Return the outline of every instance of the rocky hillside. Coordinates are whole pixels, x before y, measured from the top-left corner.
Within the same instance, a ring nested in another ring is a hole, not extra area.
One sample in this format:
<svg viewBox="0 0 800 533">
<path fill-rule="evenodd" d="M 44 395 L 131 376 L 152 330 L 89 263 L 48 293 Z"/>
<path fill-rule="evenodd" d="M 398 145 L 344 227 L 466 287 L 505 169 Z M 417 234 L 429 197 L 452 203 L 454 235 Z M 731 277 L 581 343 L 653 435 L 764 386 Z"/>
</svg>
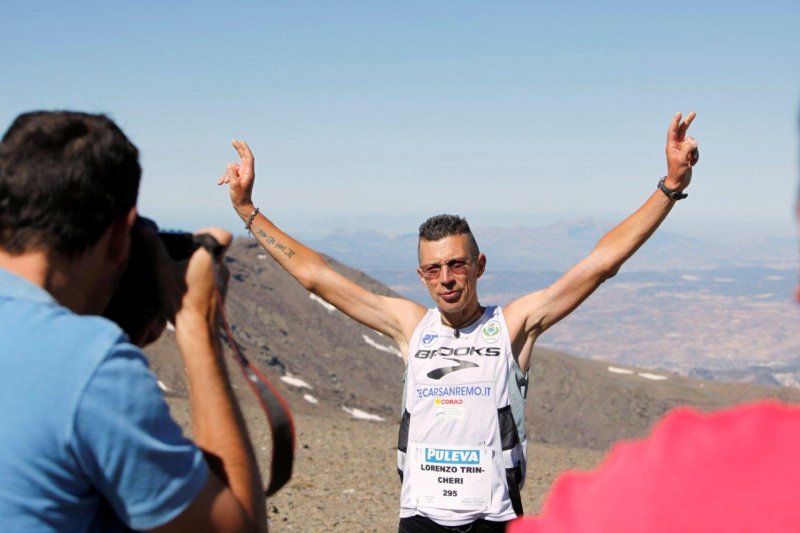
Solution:
<svg viewBox="0 0 800 533">
<path fill-rule="evenodd" d="M 247 357 L 258 363 L 289 402 L 296 414 L 368 419 L 388 424 L 398 423 L 404 366 L 393 341 L 355 322 L 303 289 L 252 241 L 237 239 L 226 257 L 231 273 L 227 302 L 228 315 L 237 338 Z M 722 383 L 692 379 L 665 373 L 586 360 L 545 349 L 536 349 L 531 372 L 527 414 L 527 427 L 532 441 L 582 448 L 605 449 L 615 440 L 643 435 L 654 421 L 673 406 L 687 404 L 708 410 L 756 398 L 770 397 L 800 403 L 800 389 Z M 172 336 L 169 332 L 147 350 L 152 366 L 167 389 L 167 396 L 178 398 L 187 396 L 182 367 Z M 378 293 L 392 295 L 388 287 L 330 258 L 331 264 L 346 276 Z M 234 367 L 234 385 L 242 391 L 246 386 Z M 248 391 L 239 396 L 246 405 L 254 402 Z"/>
</svg>

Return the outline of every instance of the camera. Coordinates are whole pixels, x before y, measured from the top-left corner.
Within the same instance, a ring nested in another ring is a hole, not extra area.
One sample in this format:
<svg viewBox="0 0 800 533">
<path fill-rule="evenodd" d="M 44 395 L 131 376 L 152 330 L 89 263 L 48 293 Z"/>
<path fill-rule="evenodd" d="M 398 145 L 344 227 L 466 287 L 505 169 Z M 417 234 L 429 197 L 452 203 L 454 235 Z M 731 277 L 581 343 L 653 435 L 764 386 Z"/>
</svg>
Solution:
<svg viewBox="0 0 800 533">
<path fill-rule="evenodd" d="M 206 247 L 214 255 L 220 254 L 222 248 L 213 237 L 207 234 L 196 235 L 180 231 L 159 231 L 155 221 L 139 216 L 131 229 L 131 244 L 128 262 L 115 292 L 102 315 L 117 323 L 128 335 L 134 343 L 141 346 L 156 339 L 163 329 L 165 322 L 171 318 L 165 304 L 167 295 L 160 294 L 158 279 L 158 263 L 168 260 L 159 249 L 159 241 L 170 258 L 175 262 L 186 261 L 199 247 Z"/>
</svg>

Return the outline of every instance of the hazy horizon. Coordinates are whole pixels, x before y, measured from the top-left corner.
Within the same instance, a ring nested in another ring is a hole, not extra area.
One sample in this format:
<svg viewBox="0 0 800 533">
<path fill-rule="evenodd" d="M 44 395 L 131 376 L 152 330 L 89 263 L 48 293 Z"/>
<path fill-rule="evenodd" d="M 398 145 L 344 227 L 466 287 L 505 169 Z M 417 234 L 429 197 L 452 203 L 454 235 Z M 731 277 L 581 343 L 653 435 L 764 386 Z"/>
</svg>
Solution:
<svg viewBox="0 0 800 533">
<path fill-rule="evenodd" d="M 798 228 L 790 208 L 772 217 L 682 215 L 679 204 L 675 210 L 662 225 L 659 231 L 673 233 L 705 240 L 713 240 L 727 243 L 768 238 L 793 239 L 798 238 Z M 434 211 L 426 213 L 419 212 L 380 214 L 327 214 L 312 212 L 307 214 L 289 213 L 265 213 L 281 228 L 292 233 L 301 240 L 312 240 L 322 238 L 338 231 L 352 232 L 363 231 L 373 231 L 390 236 L 395 236 L 416 233 L 419 225 L 428 217 L 444 211 Z M 613 224 L 621 221 L 630 213 L 612 212 L 581 212 L 575 211 L 559 213 L 493 212 L 473 212 L 465 211 L 453 213 L 466 217 L 471 226 L 478 228 L 496 227 L 501 228 L 525 227 L 534 228 L 583 220 L 597 220 Z M 219 225 L 239 236 L 247 235 L 242 225 L 231 209 L 229 214 L 216 215 L 217 220 L 210 223 L 208 215 L 163 213 L 155 220 L 164 228 L 187 230 L 208 225 Z M 146 211 L 142 210 L 142 214 L 149 215 Z"/>
</svg>

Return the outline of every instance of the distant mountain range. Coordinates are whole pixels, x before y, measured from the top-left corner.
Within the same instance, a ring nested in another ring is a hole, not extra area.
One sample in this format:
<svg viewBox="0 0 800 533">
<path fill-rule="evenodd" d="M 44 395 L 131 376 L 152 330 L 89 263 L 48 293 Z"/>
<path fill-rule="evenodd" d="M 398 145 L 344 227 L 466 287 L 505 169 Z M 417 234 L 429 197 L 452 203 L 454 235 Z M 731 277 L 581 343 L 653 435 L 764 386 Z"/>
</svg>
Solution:
<svg viewBox="0 0 800 533">
<path fill-rule="evenodd" d="M 743 240 L 733 245 L 689 237 L 659 230 L 618 273 L 570 317 L 543 336 L 540 344 L 585 357 L 639 365 L 709 378 L 767 384 L 800 384 L 800 309 L 789 300 L 797 277 L 797 243 L 794 239 L 768 238 Z M 605 220 L 583 219 L 537 227 L 477 227 L 472 229 L 487 259 L 487 272 L 478 283 L 483 302 L 504 304 L 528 292 L 547 286 L 586 255 L 614 224 Z M 370 230 L 334 232 L 309 244 L 370 274 L 401 294 L 424 304 L 430 300 L 416 275 L 416 234 L 389 235 Z"/>
<path fill-rule="evenodd" d="M 487 256 L 489 269 L 516 271 L 565 271 L 589 253 L 601 237 L 615 225 L 611 221 L 587 218 L 535 227 L 474 227 L 473 231 L 481 249 Z M 797 243 L 794 239 L 768 237 L 738 242 L 736 245 L 724 244 L 660 230 L 656 232 L 644 247 L 626 264 L 625 271 L 711 270 L 716 269 L 752 267 L 783 269 L 795 266 L 797 262 Z M 416 265 L 417 234 L 413 232 L 396 235 L 366 229 L 362 230 L 333 231 L 323 238 L 306 242 L 312 247 L 348 262 L 352 266 L 367 272 L 396 270 L 414 272 Z"/>
<path fill-rule="evenodd" d="M 352 417 L 393 424 L 399 422 L 401 390 L 404 367 L 394 342 L 356 323 L 305 290 L 264 254 L 252 240 L 236 239 L 226 260 L 231 271 L 227 308 L 237 339 L 248 357 L 259 364 L 285 396 L 295 412 L 330 417 Z M 756 398 L 769 397 L 800 403 L 800 388 L 723 383 L 687 378 L 645 366 L 593 361 L 537 347 L 534 353 L 528 400 L 527 420 L 531 440 L 559 445 L 603 449 L 618 439 L 640 436 L 667 410 L 678 405 L 693 405 L 706 410 Z M 187 397 L 183 368 L 174 343 L 174 334 L 168 332 L 146 351 L 168 397 Z M 331 264 L 345 275 L 376 292 L 389 296 L 394 291 L 363 273 L 330 259 Z M 251 409 L 255 403 L 236 367 L 229 368 L 240 397 Z M 615 338 L 615 343 L 626 344 L 626 339 Z M 614 340 L 614 332 L 605 333 Z"/>
</svg>

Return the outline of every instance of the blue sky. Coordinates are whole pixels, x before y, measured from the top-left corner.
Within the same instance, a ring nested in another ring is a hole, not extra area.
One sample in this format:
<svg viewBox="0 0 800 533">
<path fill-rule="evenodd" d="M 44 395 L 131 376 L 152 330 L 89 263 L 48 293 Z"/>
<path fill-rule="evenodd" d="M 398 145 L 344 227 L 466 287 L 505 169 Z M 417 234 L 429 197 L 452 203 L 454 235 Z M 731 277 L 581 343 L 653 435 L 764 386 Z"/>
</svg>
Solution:
<svg viewBox="0 0 800 533">
<path fill-rule="evenodd" d="M 688 199 L 678 205 L 666 225 L 682 232 L 795 234 L 791 211 L 798 178 L 800 87 L 800 2 L 453 2 L 327 1 L 311 2 L 69 2 L 3 1 L 0 5 L 0 126 L 4 130 L 19 112 L 34 109 L 77 109 L 110 114 L 140 149 L 144 169 L 140 209 L 164 226 L 186 228 L 213 223 L 241 231 L 224 192 L 214 181 L 234 155 L 229 139 L 246 138 L 257 156 L 256 203 L 281 226 L 300 235 L 328 231 L 344 220 L 413 231 L 422 216 L 454 211 L 482 224 L 532 225 L 570 217 L 623 215 L 634 210 L 650 193 L 665 169 L 663 147 L 666 127 L 674 111 L 699 113 L 692 132 L 701 143 L 701 158 Z"/>
</svg>

